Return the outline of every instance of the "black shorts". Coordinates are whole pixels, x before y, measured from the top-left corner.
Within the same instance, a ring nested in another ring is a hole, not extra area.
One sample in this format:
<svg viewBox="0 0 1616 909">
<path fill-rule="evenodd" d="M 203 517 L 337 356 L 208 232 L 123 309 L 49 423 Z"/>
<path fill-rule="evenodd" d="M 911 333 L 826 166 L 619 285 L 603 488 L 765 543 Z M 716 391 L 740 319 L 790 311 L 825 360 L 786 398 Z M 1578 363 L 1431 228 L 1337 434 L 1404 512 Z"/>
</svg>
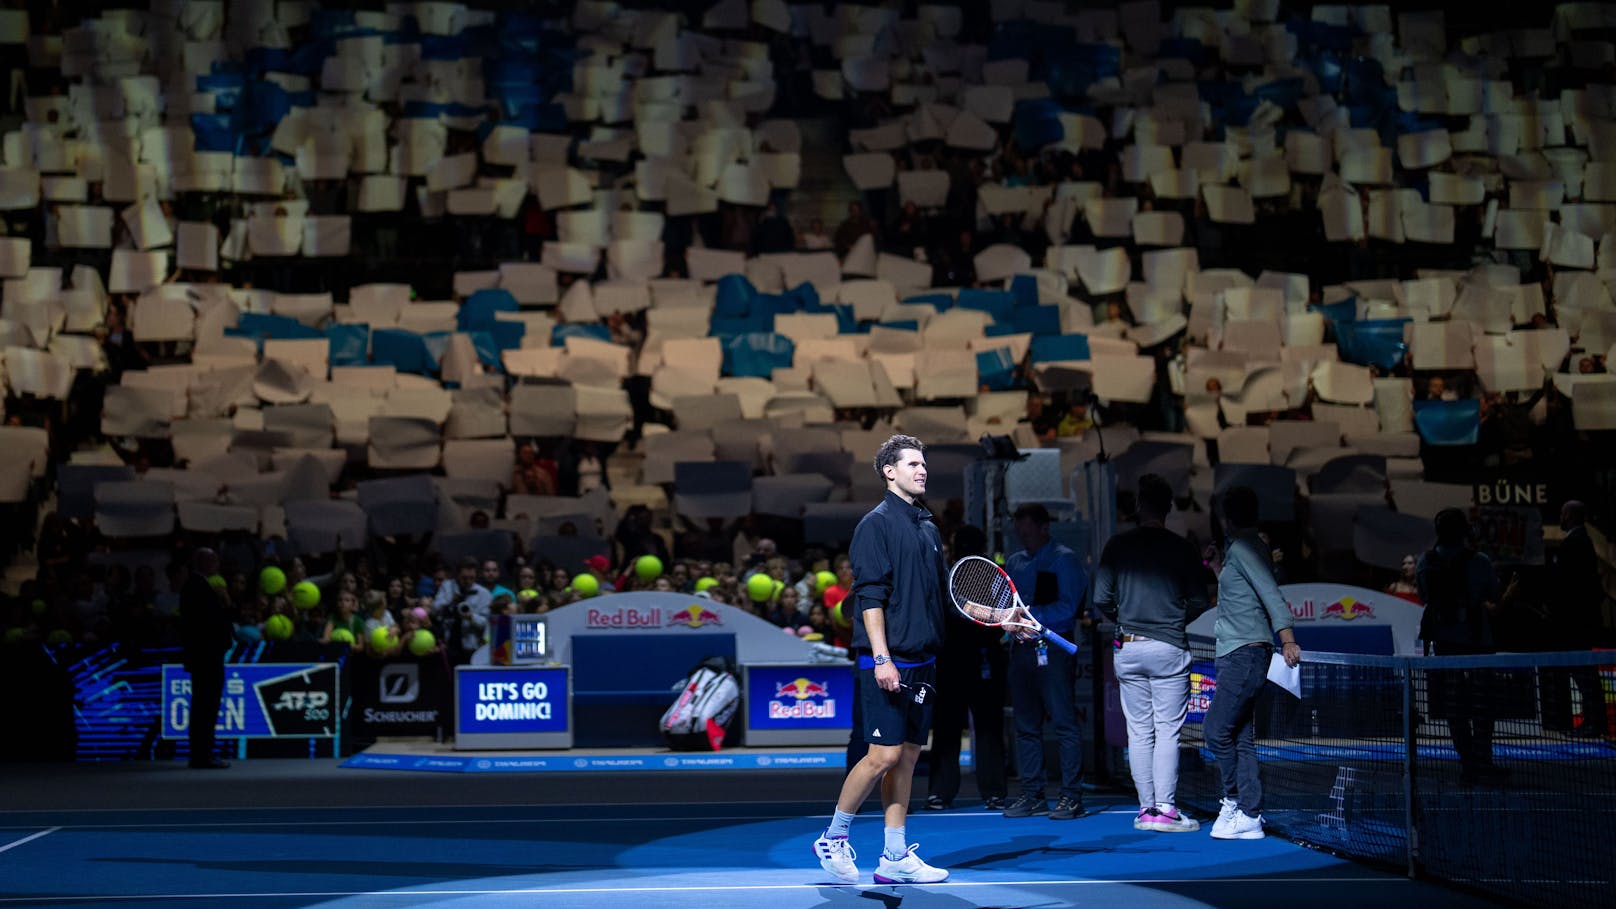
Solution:
<svg viewBox="0 0 1616 909">
<path fill-rule="evenodd" d="M 862 733 L 866 742 L 873 745 L 926 744 L 931 724 L 933 702 L 935 698 L 936 663 L 910 668 L 899 668 L 900 681 L 907 686 L 890 693 L 878 687 L 873 669 L 859 669 L 858 691 L 863 724 Z M 915 702 L 919 690 L 926 692 L 920 703 Z"/>
</svg>

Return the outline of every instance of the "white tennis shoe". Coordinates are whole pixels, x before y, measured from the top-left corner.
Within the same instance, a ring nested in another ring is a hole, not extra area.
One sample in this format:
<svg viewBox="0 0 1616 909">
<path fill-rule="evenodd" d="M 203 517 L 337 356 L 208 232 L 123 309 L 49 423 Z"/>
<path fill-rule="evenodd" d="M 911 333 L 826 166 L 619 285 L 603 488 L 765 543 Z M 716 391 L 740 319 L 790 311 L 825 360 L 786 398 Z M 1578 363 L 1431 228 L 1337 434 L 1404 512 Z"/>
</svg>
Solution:
<svg viewBox="0 0 1616 909">
<path fill-rule="evenodd" d="M 930 866 L 923 862 L 916 853 L 919 844 L 911 844 L 903 857 L 898 860 L 891 859 L 883 852 L 877 869 L 874 874 L 874 882 L 882 884 L 915 883 L 937 883 L 946 881 L 949 876 L 949 871 Z"/>
<path fill-rule="evenodd" d="M 1263 829 L 1263 819 L 1261 815 L 1254 817 L 1246 814 L 1242 811 L 1236 811 L 1234 818 L 1227 827 L 1221 830 L 1215 829 L 1212 833 L 1213 838 L 1232 840 L 1256 840 L 1265 838 L 1265 833 Z"/>
<path fill-rule="evenodd" d="M 1236 800 L 1225 798 L 1220 801 L 1220 811 L 1212 829 L 1212 837 L 1221 839 L 1225 838 L 1237 815 L 1241 814 Z"/>
<path fill-rule="evenodd" d="M 828 873 L 845 883 L 858 883 L 859 873 L 856 863 L 856 854 L 847 837 L 830 837 L 822 836 L 814 842 L 813 850 L 822 868 Z"/>
</svg>

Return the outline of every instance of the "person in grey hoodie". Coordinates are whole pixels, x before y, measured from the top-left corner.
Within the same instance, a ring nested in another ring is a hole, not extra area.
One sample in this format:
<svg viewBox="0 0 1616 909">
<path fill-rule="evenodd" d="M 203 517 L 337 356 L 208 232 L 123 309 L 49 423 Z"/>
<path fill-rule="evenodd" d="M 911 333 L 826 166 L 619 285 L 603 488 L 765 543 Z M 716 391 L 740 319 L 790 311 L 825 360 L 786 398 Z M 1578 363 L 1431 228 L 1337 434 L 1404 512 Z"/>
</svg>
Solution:
<svg viewBox="0 0 1616 909">
<path fill-rule="evenodd" d="M 1300 664 L 1302 654 L 1291 627 L 1295 621 L 1276 581 L 1268 545 L 1257 535 L 1259 504 L 1254 490 L 1238 485 L 1223 493 L 1221 508 L 1226 534 L 1225 556 L 1218 578 L 1217 618 L 1214 625 L 1217 689 L 1204 721 L 1205 740 L 1219 769 L 1223 791 L 1220 813 L 1210 835 L 1219 839 L 1263 839 L 1261 812 L 1262 794 L 1255 740 L 1255 702 L 1267 678 L 1276 632 L 1280 638 L 1283 661 L 1292 668 Z"/>
</svg>

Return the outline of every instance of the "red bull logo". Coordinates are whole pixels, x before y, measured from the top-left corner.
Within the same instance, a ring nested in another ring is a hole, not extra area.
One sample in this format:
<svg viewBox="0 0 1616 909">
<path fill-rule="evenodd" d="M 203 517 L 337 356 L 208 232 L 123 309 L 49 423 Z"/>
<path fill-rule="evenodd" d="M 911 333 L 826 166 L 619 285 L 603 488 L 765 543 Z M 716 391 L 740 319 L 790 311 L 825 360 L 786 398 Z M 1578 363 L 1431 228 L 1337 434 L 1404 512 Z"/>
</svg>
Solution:
<svg viewBox="0 0 1616 909">
<path fill-rule="evenodd" d="M 685 609 L 673 612 L 667 623 L 670 626 L 680 626 L 694 628 L 698 628 L 710 625 L 722 625 L 722 619 L 718 613 L 710 609 L 697 604 L 693 604 Z"/>
<path fill-rule="evenodd" d="M 777 684 L 775 693 L 768 705 L 769 719 L 827 719 L 836 717 L 836 701 L 829 697 L 828 683 L 812 681 L 806 678 L 800 677 L 788 682 Z"/>
<path fill-rule="evenodd" d="M 1345 621 L 1349 621 L 1359 618 L 1375 618 L 1375 608 L 1371 605 L 1348 597 L 1344 598 L 1324 607 L 1320 614 L 1321 619 L 1337 618 Z"/>
</svg>

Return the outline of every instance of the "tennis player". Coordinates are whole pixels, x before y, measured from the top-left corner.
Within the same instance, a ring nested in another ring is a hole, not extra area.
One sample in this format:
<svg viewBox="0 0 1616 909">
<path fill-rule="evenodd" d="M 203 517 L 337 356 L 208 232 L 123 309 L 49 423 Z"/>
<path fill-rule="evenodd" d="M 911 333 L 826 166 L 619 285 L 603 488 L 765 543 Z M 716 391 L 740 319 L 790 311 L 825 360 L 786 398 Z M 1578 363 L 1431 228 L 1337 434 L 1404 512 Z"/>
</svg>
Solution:
<svg viewBox="0 0 1616 909">
<path fill-rule="evenodd" d="M 844 780 L 831 824 L 814 844 L 814 853 L 826 871 L 844 883 L 859 882 L 856 854 L 848 839 L 851 820 L 879 781 L 884 813 L 884 848 L 874 875 L 875 883 L 932 883 L 946 880 L 949 872 L 927 865 L 906 840 L 905 824 L 914 768 L 929 732 L 936 668 L 934 663 L 943 643 L 946 581 L 940 534 L 920 500 L 926 489 L 927 471 L 923 444 L 913 436 L 893 435 L 877 451 L 873 465 L 888 487 L 883 500 L 858 523 L 850 550 L 854 581 L 850 597 L 854 605 L 853 650 L 858 663 L 857 682 L 864 737 L 870 748 Z"/>
</svg>

